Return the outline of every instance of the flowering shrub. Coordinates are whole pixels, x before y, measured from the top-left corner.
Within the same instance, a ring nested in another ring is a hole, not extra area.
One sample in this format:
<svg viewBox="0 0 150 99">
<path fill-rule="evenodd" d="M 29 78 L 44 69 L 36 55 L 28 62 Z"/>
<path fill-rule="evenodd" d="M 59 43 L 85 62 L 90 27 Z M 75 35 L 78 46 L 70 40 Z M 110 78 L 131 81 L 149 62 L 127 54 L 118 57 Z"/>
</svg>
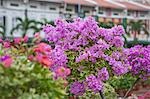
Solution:
<svg viewBox="0 0 150 99">
<path fill-rule="evenodd" d="M 61 99 L 65 97 L 66 96 L 64 88 L 65 88 L 65 81 L 61 79 L 54 80 L 53 77 L 53 72 L 49 70 L 53 62 L 52 61 L 50 56 L 52 51 L 51 47 L 47 44 L 43 43 L 37 43 L 39 44 L 33 43 L 35 44 L 34 46 L 30 46 L 25 43 L 27 39 L 24 41 L 22 41 L 26 38 L 15 38 L 13 41 L 7 40 L 2 41 L 0 45 L 0 81 L 1 79 L 0 86 L 0 98 L 3 99 L 29 99 L 29 98 L 34 99 Z M 6 44 L 8 45 L 10 46 L 6 46 Z"/>
<path fill-rule="evenodd" d="M 66 78 L 69 82 L 70 92 L 75 95 L 82 95 L 87 92 L 92 92 L 96 93 L 100 91 L 103 91 L 103 87 L 106 80 L 108 80 L 111 76 L 115 75 L 119 76 L 124 74 L 128 72 L 129 65 L 126 58 L 127 54 L 121 53 L 124 51 L 123 44 L 124 44 L 121 36 L 124 34 L 124 30 L 122 26 L 116 26 L 110 29 L 100 28 L 99 28 L 97 24 L 93 18 L 90 17 L 83 20 L 78 18 L 73 23 L 69 23 L 65 21 L 61 20 L 57 20 L 55 23 L 56 27 L 49 25 L 44 26 L 43 30 L 46 34 L 46 37 L 48 41 L 54 43 L 55 45 L 56 54 L 60 54 L 57 56 L 57 60 L 59 59 L 59 63 L 58 60 L 57 63 L 53 64 L 52 67 L 69 67 L 71 70 L 71 74 Z"/>
</svg>

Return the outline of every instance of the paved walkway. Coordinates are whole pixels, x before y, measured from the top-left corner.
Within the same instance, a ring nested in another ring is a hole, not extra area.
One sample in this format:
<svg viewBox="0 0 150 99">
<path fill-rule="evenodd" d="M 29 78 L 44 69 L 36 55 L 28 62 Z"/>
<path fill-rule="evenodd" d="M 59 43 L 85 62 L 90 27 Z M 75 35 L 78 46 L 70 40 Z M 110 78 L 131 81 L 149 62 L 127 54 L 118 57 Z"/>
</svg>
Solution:
<svg viewBox="0 0 150 99">
<path fill-rule="evenodd" d="M 148 86 L 144 86 L 146 87 L 140 86 L 141 87 L 137 90 L 132 91 L 132 93 L 130 93 L 134 96 L 131 98 L 131 97 L 127 99 L 150 99 L 150 85 Z M 136 98 L 136 96 L 140 97 L 139 96 L 144 96 L 148 98 L 146 98 L 142 97 L 144 98 L 141 97 L 142 98 Z M 137 86 L 139 86 L 138 84 Z M 146 96 L 146 94 L 147 94 L 147 95 Z M 149 94 L 149 95 L 148 96 L 148 94 Z"/>
<path fill-rule="evenodd" d="M 141 84 L 136 85 L 136 87 L 129 93 L 131 96 L 129 98 L 126 98 L 126 99 L 150 99 L 150 84 L 148 86 L 141 86 Z M 147 98 L 138 98 L 139 96 L 144 96 L 145 95 L 147 96 Z M 123 98 L 119 98 L 119 99 L 123 99 Z M 136 88 L 136 89 L 135 88 Z M 138 89 L 137 89 L 138 88 Z M 146 94 L 147 94 L 147 95 Z"/>
</svg>

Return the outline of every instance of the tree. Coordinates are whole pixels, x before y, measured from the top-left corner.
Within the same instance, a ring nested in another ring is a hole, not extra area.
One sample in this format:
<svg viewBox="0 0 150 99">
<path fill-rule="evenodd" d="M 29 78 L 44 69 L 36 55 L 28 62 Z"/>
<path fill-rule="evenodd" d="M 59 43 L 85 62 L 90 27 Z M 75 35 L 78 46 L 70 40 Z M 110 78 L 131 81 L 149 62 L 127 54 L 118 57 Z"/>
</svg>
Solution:
<svg viewBox="0 0 150 99">
<path fill-rule="evenodd" d="M 21 29 L 23 33 L 22 32 L 22 36 L 25 36 L 28 30 L 32 30 L 31 29 L 35 31 L 33 32 L 37 32 L 40 31 L 40 28 L 37 27 L 38 23 L 38 22 L 34 20 L 30 20 L 29 18 L 25 17 L 25 19 L 19 18 L 15 19 L 20 22 L 11 30 L 11 34 L 12 34 L 17 30 Z"/>
<path fill-rule="evenodd" d="M 142 20 L 137 20 L 139 21 L 131 21 L 129 24 L 129 25 L 131 28 L 129 30 L 129 35 L 130 37 L 130 32 L 133 33 L 134 37 L 134 41 L 138 40 L 137 39 L 137 35 L 141 33 L 141 31 L 144 31 L 144 34 L 148 35 L 146 36 L 149 37 L 149 33 L 146 28 L 145 25 Z"/>
<path fill-rule="evenodd" d="M 0 34 L 4 39 L 5 37 L 5 33 L 6 31 L 5 26 L 0 25 Z"/>
</svg>

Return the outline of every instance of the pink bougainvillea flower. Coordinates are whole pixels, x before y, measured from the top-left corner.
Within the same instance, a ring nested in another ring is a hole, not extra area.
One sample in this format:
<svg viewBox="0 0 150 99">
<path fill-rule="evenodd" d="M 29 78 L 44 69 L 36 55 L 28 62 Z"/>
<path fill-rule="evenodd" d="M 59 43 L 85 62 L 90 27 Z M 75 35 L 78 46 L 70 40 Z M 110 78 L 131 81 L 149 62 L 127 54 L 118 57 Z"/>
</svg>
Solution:
<svg viewBox="0 0 150 99">
<path fill-rule="evenodd" d="M 138 99 L 150 99 L 150 91 L 147 92 L 143 95 L 138 97 Z"/>
<path fill-rule="evenodd" d="M 34 61 L 34 56 L 33 55 L 29 55 L 28 58 L 28 60 L 33 61 Z"/>
<path fill-rule="evenodd" d="M 7 67 L 6 68 L 10 67 L 13 61 L 11 57 L 12 56 L 6 55 L 4 57 L 3 55 L 0 59 L 1 63 L 5 66 L 3 67 Z"/>
<path fill-rule="evenodd" d="M 6 48 L 10 48 L 11 47 L 11 43 L 8 41 L 4 41 L 3 43 L 3 47 Z"/>
<path fill-rule="evenodd" d="M 34 34 L 35 42 L 35 43 L 39 43 L 42 39 L 39 32 L 38 32 Z"/>
<path fill-rule="evenodd" d="M 34 34 L 35 39 L 36 38 L 39 38 L 40 37 L 40 33 L 38 32 Z"/>
<path fill-rule="evenodd" d="M 69 68 L 63 67 L 58 68 L 55 72 L 56 76 L 56 77 L 60 77 L 65 78 L 71 73 L 71 70 Z"/>
<path fill-rule="evenodd" d="M 46 56 L 43 56 L 41 60 L 41 62 L 44 66 L 49 67 L 52 65 L 52 60 Z"/>
<path fill-rule="evenodd" d="M 0 43 L 4 42 L 3 41 L 1 37 L 0 39 Z"/>
<path fill-rule="evenodd" d="M 26 35 L 25 37 L 24 35 L 23 42 L 26 42 L 24 43 L 28 42 L 29 37 Z"/>
<path fill-rule="evenodd" d="M 42 64 L 47 67 L 51 67 L 52 63 L 52 58 L 51 60 L 48 56 L 41 54 L 37 54 L 36 56 L 36 60 L 41 64 Z"/>
<path fill-rule="evenodd" d="M 47 45 L 49 44 L 43 43 L 38 43 L 40 44 L 36 45 L 37 46 L 33 49 L 35 53 L 36 60 L 40 63 L 47 67 L 51 67 L 52 63 L 52 60 L 50 56 L 51 52 L 51 46 Z"/>
<path fill-rule="evenodd" d="M 14 43 L 17 44 L 21 43 L 22 40 L 21 37 L 16 37 L 18 38 L 14 38 Z"/>
<path fill-rule="evenodd" d="M 46 53 L 47 52 L 51 52 L 51 46 L 47 45 L 49 44 L 43 43 L 41 43 L 37 45 L 34 49 L 35 52 Z"/>
<path fill-rule="evenodd" d="M 68 68 L 66 68 L 66 74 L 69 75 L 71 74 L 71 70 Z"/>
</svg>

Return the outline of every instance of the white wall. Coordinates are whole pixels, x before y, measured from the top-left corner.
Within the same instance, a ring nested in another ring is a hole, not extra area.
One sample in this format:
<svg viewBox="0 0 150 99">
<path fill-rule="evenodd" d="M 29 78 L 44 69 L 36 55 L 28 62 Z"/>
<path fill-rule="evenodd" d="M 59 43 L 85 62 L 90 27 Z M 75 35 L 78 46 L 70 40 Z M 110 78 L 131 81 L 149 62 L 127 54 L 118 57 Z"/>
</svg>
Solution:
<svg viewBox="0 0 150 99">
<path fill-rule="evenodd" d="M 58 18 L 59 18 L 59 4 L 53 3 L 45 3 L 45 5 L 42 5 L 41 2 L 34 2 L 36 1 L 28 2 L 30 3 L 26 6 L 23 2 L 20 2 L 23 0 L 3 0 L 4 2 L 2 3 L 4 3 L 3 7 L 0 7 L 0 15 L 1 17 L 4 16 L 6 17 L 6 35 L 11 37 L 10 32 L 14 26 L 15 27 L 17 24 L 17 23 L 15 19 L 15 18 L 19 17 L 24 18 L 25 9 L 27 8 L 28 13 L 28 17 L 31 19 L 39 20 L 39 21 L 44 18 L 47 18 L 49 20 L 54 20 Z M 21 36 L 21 31 L 16 31 L 14 36 Z M 30 35 L 28 36 L 32 36 L 33 35 L 32 32 L 34 31 L 30 30 L 28 34 Z M 12 6 L 12 4 L 14 5 L 16 6 Z"/>
</svg>

